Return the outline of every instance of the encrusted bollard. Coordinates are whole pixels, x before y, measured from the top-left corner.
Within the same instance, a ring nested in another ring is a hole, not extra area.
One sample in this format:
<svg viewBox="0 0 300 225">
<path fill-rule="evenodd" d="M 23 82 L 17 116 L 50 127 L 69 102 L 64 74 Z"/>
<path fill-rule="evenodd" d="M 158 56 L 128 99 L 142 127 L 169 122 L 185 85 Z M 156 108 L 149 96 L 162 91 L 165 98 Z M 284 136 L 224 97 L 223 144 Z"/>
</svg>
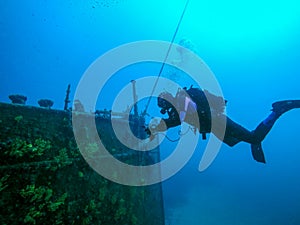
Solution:
<svg viewBox="0 0 300 225">
<path fill-rule="evenodd" d="M 26 96 L 17 94 L 13 94 L 15 95 L 9 95 L 9 99 L 11 100 L 13 104 L 20 104 L 25 105 L 27 98 Z"/>
<path fill-rule="evenodd" d="M 51 100 L 47 99 L 42 99 L 38 101 L 39 106 L 41 107 L 50 109 L 53 105 L 55 103 Z"/>
</svg>

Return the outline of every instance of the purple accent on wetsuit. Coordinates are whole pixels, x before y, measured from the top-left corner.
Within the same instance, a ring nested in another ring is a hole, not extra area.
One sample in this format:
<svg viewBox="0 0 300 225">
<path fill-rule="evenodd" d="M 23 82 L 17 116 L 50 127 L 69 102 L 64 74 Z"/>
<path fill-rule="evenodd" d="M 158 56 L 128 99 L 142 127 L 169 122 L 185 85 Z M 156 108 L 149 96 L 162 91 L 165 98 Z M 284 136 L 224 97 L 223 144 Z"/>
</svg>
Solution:
<svg viewBox="0 0 300 225">
<path fill-rule="evenodd" d="M 184 120 L 186 115 L 186 112 L 184 111 L 180 111 L 180 115 L 179 113 L 180 119 L 181 124 Z"/>
<path fill-rule="evenodd" d="M 191 107 L 189 110 L 189 106 L 191 106 L 193 111 L 194 109 L 196 112 L 197 106 L 195 103 L 196 102 L 193 102 L 190 98 L 186 97 L 185 98 L 185 111 L 191 110 Z"/>
<path fill-rule="evenodd" d="M 196 103 L 191 100 L 190 98 L 186 97 L 185 98 L 184 107 L 184 111 L 180 111 L 179 115 L 180 117 L 180 121 L 183 122 L 186 116 L 187 111 L 188 112 L 192 113 L 197 111 L 197 107 Z"/>
</svg>

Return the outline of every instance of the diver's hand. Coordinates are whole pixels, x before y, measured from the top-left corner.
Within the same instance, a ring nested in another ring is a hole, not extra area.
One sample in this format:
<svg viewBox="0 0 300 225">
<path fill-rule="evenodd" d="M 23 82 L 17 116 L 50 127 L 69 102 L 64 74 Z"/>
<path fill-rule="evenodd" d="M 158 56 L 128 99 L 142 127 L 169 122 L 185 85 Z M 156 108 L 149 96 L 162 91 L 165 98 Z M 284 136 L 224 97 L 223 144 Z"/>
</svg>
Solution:
<svg viewBox="0 0 300 225">
<path fill-rule="evenodd" d="M 145 131 L 150 141 L 152 141 L 154 138 L 154 136 L 151 131 L 149 127 L 145 127 Z"/>
<path fill-rule="evenodd" d="M 155 133 L 159 132 L 159 131 L 158 127 L 161 121 L 161 118 L 155 118 L 151 119 L 151 120 L 149 124 L 149 127 L 148 127 L 151 133 Z"/>
<path fill-rule="evenodd" d="M 145 131 L 149 137 L 151 141 L 152 140 L 153 140 L 155 135 L 160 131 L 158 128 L 161 121 L 161 119 L 155 118 L 153 119 L 152 119 L 147 127 L 145 127 Z"/>
</svg>

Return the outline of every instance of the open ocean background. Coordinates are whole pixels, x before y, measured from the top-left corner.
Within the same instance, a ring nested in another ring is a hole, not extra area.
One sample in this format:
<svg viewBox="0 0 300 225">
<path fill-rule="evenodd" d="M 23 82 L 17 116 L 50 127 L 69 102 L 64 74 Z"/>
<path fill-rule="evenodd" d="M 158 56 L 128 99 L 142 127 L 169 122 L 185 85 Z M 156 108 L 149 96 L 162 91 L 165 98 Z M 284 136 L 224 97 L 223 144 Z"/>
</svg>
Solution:
<svg viewBox="0 0 300 225">
<path fill-rule="evenodd" d="M 171 41 L 173 35 L 186 2 L 181 0 L 174 1 L 94 0 L 61 1 L 55 0 L 29 0 L 25 1 L 7 0 L 0 0 L 0 102 L 9 102 L 8 94 L 22 94 L 28 97 L 27 105 L 37 106 L 37 101 L 42 98 L 54 99 L 54 109 L 63 109 L 65 94 L 67 85 L 71 84 L 71 99 L 82 76 L 91 63 L 106 52 L 123 44 L 144 40 L 156 40 Z M 299 82 L 300 69 L 299 65 L 300 53 L 300 2 L 295 0 L 277 1 L 233 1 L 207 1 L 191 0 L 176 36 L 175 44 L 184 39 L 189 41 L 189 47 L 208 65 L 215 75 L 228 102 L 227 111 L 229 117 L 249 129 L 253 129 L 269 114 L 272 102 L 287 99 L 300 99 Z M 199 173 L 198 166 L 207 141 L 200 141 L 194 155 L 182 170 L 171 178 L 163 182 L 166 225 L 300 225 L 300 140 L 299 136 L 300 122 L 300 110 L 294 110 L 285 114 L 281 117 L 263 143 L 267 164 L 263 165 L 255 162 L 251 157 L 249 144 L 241 143 L 232 148 L 223 145 L 217 158 L 207 170 Z M 159 74 L 155 69 L 147 71 L 137 69 L 135 74 L 114 76 L 102 90 L 106 95 L 96 103 L 98 109 L 109 109 L 117 93 L 134 78 Z M 177 143 L 168 143 L 161 147 L 162 156 L 166 155 Z M 191 85 L 190 81 L 178 76 L 172 78 L 181 85 Z"/>
</svg>

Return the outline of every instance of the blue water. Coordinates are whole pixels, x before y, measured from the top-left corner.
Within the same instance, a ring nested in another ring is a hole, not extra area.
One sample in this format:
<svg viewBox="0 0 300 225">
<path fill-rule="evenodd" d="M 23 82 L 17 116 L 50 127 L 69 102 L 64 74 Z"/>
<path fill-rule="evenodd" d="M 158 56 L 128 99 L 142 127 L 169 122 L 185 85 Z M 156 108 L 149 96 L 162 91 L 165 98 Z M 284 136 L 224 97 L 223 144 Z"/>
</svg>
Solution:
<svg viewBox="0 0 300 225">
<path fill-rule="evenodd" d="M 63 109 L 67 85 L 71 84 L 71 100 L 82 76 L 90 64 L 100 56 L 112 49 L 126 43 L 144 40 L 157 40 L 170 41 L 174 33 L 186 1 L 136 1 L 130 0 L 46 1 L 13 1 L 1 0 L 0 5 L 0 53 L 1 63 L 0 102 L 9 102 L 8 94 L 25 94 L 28 98 L 27 104 L 37 106 L 37 101 L 42 98 L 54 99 L 54 108 Z M 272 102 L 285 99 L 300 99 L 299 87 L 300 29 L 300 6 L 298 1 L 289 0 L 283 1 L 215 1 L 203 2 L 191 0 L 189 4 L 175 39 L 176 44 L 183 39 L 190 41 L 189 48 L 202 58 L 214 73 L 228 102 L 227 111 L 229 117 L 251 130 L 268 115 Z M 295 225 L 300 224 L 300 143 L 298 131 L 300 127 L 300 110 L 294 110 L 281 117 L 263 143 L 267 161 L 266 165 L 256 163 L 251 157 L 249 144 L 241 143 L 232 148 L 222 144 L 219 155 L 209 168 L 202 172 L 198 172 L 198 165 L 207 141 L 200 141 L 194 155 L 182 170 L 171 178 L 163 182 L 166 224 L 176 225 L 183 224 L 224 225 Z M 143 67 L 136 66 L 127 74 L 121 71 L 108 82 L 102 91 L 112 93 L 97 101 L 97 107 L 110 109 L 114 97 L 122 87 L 129 84 L 130 80 L 149 75 L 157 75 L 160 67 L 156 65 L 147 65 Z M 179 74 L 173 77 L 175 82 L 189 86 L 191 82 Z M 177 144 L 171 143 L 162 145 L 162 156 Z M 166 70 L 163 76 L 170 78 Z"/>
</svg>

